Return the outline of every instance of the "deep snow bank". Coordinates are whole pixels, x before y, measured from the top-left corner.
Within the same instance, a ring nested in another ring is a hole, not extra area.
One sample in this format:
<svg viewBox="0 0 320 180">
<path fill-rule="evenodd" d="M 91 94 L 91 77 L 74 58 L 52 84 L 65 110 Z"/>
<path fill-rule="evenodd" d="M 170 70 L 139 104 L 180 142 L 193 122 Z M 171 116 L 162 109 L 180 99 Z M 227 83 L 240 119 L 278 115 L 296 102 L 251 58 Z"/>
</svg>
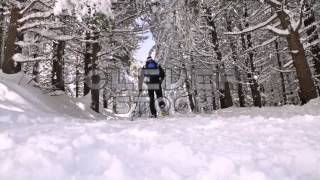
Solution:
<svg viewBox="0 0 320 180">
<path fill-rule="evenodd" d="M 15 120 L 19 119 L 19 116 L 26 116 L 37 119 L 37 117 L 56 116 L 62 116 L 70 118 L 82 118 L 89 119 L 93 118 L 97 115 L 88 109 L 86 105 L 80 102 L 75 99 L 70 98 L 65 95 L 55 96 L 54 97 L 42 92 L 42 91 L 37 88 L 33 87 L 26 83 L 30 80 L 26 76 L 21 73 L 12 75 L 7 75 L 0 72 L 0 117 L 5 118 L 3 117 L 11 118 Z"/>
</svg>

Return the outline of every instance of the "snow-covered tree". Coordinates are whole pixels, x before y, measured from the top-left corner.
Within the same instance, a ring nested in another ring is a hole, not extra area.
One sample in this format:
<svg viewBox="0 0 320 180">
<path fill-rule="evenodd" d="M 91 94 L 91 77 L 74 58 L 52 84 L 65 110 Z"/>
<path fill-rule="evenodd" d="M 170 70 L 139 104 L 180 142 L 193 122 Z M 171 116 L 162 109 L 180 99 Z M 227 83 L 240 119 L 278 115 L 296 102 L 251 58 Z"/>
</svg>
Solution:
<svg viewBox="0 0 320 180">
<path fill-rule="evenodd" d="M 264 20 L 265 21 L 254 26 L 246 28 L 237 32 L 227 33 L 228 34 L 239 34 L 239 35 L 252 32 L 259 29 L 263 29 L 267 30 L 280 37 L 285 37 L 288 44 L 288 48 L 292 57 L 293 63 L 296 71 L 300 89 L 299 95 L 302 103 L 303 104 L 316 97 L 317 97 L 317 93 L 310 69 L 307 60 L 304 46 L 301 37 L 301 33 L 304 29 L 303 28 L 303 18 L 305 15 L 304 8 L 305 2 L 304 0 L 300 1 L 287 1 L 267 0 L 263 2 L 265 11 L 262 13 L 267 13 L 271 12 L 271 16 Z"/>
</svg>

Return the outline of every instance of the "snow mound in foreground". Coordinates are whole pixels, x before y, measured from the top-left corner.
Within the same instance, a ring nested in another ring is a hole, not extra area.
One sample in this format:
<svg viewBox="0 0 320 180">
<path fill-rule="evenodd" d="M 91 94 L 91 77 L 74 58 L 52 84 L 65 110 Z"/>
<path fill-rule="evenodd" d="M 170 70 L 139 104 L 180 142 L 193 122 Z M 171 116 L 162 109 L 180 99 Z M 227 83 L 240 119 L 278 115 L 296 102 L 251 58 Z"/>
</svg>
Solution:
<svg viewBox="0 0 320 180">
<path fill-rule="evenodd" d="M 51 98 L 38 92 L 31 88 L 17 85 L 1 78 L 0 86 L 0 180 L 24 180 L 28 179 L 37 180 L 320 180 L 320 115 L 319 111 L 320 105 L 319 99 L 312 101 L 304 107 L 294 106 L 260 108 L 231 108 L 218 111 L 212 115 L 182 115 L 168 118 L 152 119 L 138 119 L 134 121 L 84 121 L 70 117 L 75 115 L 85 117 L 85 111 L 78 108 L 68 98 L 57 99 L 57 97 Z M 64 109 L 63 105 L 67 104 L 68 108 Z"/>
<path fill-rule="evenodd" d="M 320 123 L 320 118 L 313 116 L 301 116 L 286 118 L 266 118 L 262 116 L 254 117 L 243 116 L 226 118 L 217 115 L 207 117 L 196 116 L 151 120 L 141 120 L 133 122 L 125 121 L 104 121 L 87 123 L 73 122 L 63 119 L 54 123 L 31 124 L 3 129 L 0 134 L 0 179 L 21 180 L 29 179 L 36 180 L 68 180 L 72 179 L 79 180 L 139 180 L 143 179 L 158 180 L 271 180 L 320 180 L 320 135 L 319 131 Z"/>
<path fill-rule="evenodd" d="M 82 118 L 89 119 L 94 118 L 95 114 L 93 112 L 89 112 L 85 105 L 75 99 L 71 99 L 65 95 L 55 96 L 54 97 L 42 92 L 42 91 L 27 84 L 28 78 L 22 74 L 7 75 L 0 72 L 0 118 L 5 116 L 9 117 L 13 120 L 19 119 L 19 116 L 27 116 L 31 118 L 36 118 L 40 116 L 61 116 L 77 118 Z"/>
</svg>

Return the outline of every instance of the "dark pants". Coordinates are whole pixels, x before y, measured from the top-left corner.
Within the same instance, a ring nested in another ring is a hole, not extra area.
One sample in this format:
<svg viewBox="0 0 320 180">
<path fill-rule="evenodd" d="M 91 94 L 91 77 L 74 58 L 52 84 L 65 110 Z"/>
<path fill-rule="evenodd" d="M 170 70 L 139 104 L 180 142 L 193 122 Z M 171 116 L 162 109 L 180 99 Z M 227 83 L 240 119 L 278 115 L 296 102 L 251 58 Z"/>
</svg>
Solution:
<svg viewBox="0 0 320 180">
<path fill-rule="evenodd" d="M 150 111 L 152 115 L 156 116 L 157 112 L 155 106 L 155 98 L 154 94 L 156 93 L 157 99 L 162 98 L 163 96 L 162 92 L 162 88 L 160 87 L 159 89 L 153 90 L 148 90 L 148 94 L 150 99 L 149 107 L 150 105 Z M 158 104 L 160 107 L 165 105 L 164 101 L 162 100 L 157 101 L 160 103 Z"/>
</svg>

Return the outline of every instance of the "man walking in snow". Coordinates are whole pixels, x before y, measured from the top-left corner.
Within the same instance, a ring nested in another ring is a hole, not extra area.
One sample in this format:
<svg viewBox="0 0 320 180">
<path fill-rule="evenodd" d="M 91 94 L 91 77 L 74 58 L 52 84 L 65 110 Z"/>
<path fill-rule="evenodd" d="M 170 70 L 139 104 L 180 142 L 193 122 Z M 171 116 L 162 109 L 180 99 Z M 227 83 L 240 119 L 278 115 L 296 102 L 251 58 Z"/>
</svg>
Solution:
<svg viewBox="0 0 320 180">
<path fill-rule="evenodd" d="M 145 66 L 142 68 L 139 79 L 139 93 L 143 92 L 142 91 L 142 86 L 144 81 L 145 82 L 147 86 L 148 90 L 148 94 L 150 101 L 149 103 L 151 115 L 152 119 L 157 117 L 157 112 L 155 106 L 155 94 L 156 94 L 160 109 L 164 112 L 165 106 L 165 104 L 163 100 L 163 96 L 162 89 L 161 85 L 165 77 L 165 72 L 161 66 L 153 59 L 149 56 L 147 59 Z"/>
</svg>

